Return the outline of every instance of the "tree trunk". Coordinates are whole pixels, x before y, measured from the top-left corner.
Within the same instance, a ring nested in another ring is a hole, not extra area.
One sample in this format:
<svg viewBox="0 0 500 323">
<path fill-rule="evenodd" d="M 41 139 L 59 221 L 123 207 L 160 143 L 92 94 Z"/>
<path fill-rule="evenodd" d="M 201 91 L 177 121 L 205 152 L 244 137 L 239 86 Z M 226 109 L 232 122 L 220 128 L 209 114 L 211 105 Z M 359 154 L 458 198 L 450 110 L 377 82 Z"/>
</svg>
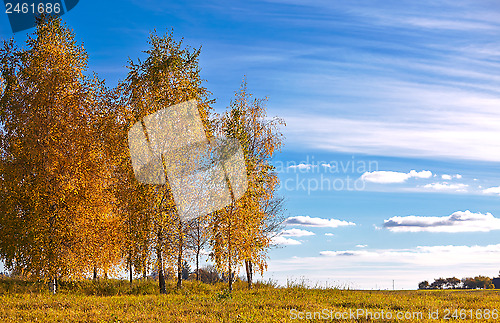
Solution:
<svg viewBox="0 0 500 323">
<path fill-rule="evenodd" d="M 143 260 L 142 271 L 142 275 L 143 279 L 146 279 L 147 277 L 147 262 L 145 258 Z"/>
<path fill-rule="evenodd" d="M 229 274 L 228 281 L 229 287 L 229 291 L 232 292 L 233 288 L 233 281 L 232 266 L 230 262 L 229 264 Z"/>
<path fill-rule="evenodd" d="M 199 281 L 199 260 L 200 248 L 198 248 L 196 254 L 196 280 Z"/>
<path fill-rule="evenodd" d="M 232 283 L 233 285 L 232 264 L 232 246 L 231 237 L 232 239 L 231 230 L 230 232 L 228 242 L 228 275 L 229 275 L 228 279 L 229 291 L 232 292 L 233 288 Z"/>
<path fill-rule="evenodd" d="M 95 265 L 93 268 L 93 280 L 96 281 L 98 277 L 97 274 L 97 268 Z"/>
<path fill-rule="evenodd" d="M 233 284 L 232 263 L 232 230 L 231 232 L 232 225 L 231 220 L 233 215 L 234 199 L 234 198 L 231 192 L 231 194 L 232 202 L 231 207 L 229 227 L 228 248 L 228 263 L 229 275 L 228 279 L 229 287 L 229 292 L 232 292 L 233 288 Z"/>
<path fill-rule="evenodd" d="M 183 247 L 183 240 L 182 233 L 183 235 L 182 228 L 182 221 L 179 221 L 179 236 L 178 255 L 178 263 L 177 282 L 177 288 L 180 289 L 182 288 L 182 273 L 183 265 L 182 261 Z"/>
<path fill-rule="evenodd" d="M 245 265 L 247 277 L 248 287 L 248 289 L 250 289 L 252 288 L 253 280 L 253 271 L 252 264 L 251 260 L 245 260 Z"/>
<path fill-rule="evenodd" d="M 165 279 L 163 270 L 162 249 L 162 241 L 161 230 L 158 230 L 157 235 L 158 240 L 157 243 L 157 258 L 158 272 L 159 288 L 160 294 L 166 294 L 166 290 Z"/>
<path fill-rule="evenodd" d="M 129 280 L 131 285 L 132 285 L 133 279 L 133 271 L 132 262 L 130 259 L 129 264 Z"/>
<path fill-rule="evenodd" d="M 57 288 L 57 283 L 55 275 L 51 280 L 51 290 L 52 294 L 56 294 Z"/>
</svg>

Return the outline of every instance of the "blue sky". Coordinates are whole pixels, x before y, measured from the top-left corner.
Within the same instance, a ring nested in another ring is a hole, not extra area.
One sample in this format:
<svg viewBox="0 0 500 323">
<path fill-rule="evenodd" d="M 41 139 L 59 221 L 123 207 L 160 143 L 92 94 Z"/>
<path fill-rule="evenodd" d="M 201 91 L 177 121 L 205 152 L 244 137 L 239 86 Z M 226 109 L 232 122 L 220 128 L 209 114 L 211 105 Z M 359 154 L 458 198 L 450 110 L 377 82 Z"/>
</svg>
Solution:
<svg viewBox="0 0 500 323">
<path fill-rule="evenodd" d="M 497 275 L 500 268 L 500 224 L 500 53 L 500 5 L 495 1 L 292 1 L 192 1 L 184 3 L 154 0 L 105 2 L 83 0 L 63 18 L 73 28 L 89 54 L 89 67 L 112 86 L 125 77 L 127 60 L 143 57 L 148 33 L 155 28 L 160 32 L 173 28 L 175 35 L 194 47 L 203 46 L 200 65 L 207 86 L 217 100 L 216 111 L 223 111 L 246 74 L 250 91 L 258 97 L 268 97 L 269 115 L 285 119 L 285 146 L 274 162 L 279 169 L 282 186 L 280 193 L 287 198 L 288 231 L 277 240 L 282 246 L 270 252 L 269 269 L 264 276 L 281 282 L 305 278 L 312 284 L 325 284 L 358 288 L 391 288 L 394 279 L 396 288 L 416 288 L 419 281 L 451 276 Z M 4 39 L 12 36 L 6 14 L 0 21 L 0 34 Z M 27 33 L 19 32 L 15 39 L 22 41 Z"/>
</svg>

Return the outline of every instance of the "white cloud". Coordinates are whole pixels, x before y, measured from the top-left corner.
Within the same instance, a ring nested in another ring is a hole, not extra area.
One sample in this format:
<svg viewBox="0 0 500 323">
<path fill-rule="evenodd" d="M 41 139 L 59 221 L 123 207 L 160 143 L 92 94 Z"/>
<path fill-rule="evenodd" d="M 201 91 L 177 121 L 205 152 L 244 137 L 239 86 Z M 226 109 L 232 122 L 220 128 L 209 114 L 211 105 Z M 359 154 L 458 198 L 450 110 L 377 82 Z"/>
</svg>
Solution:
<svg viewBox="0 0 500 323">
<path fill-rule="evenodd" d="M 431 171 L 422 171 L 418 172 L 414 170 L 412 170 L 408 173 L 389 171 L 380 171 L 366 172 L 362 174 L 361 179 L 368 182 L 379 183 L 402 183 L 411 178 L 429 178 L 433 175 Z"/>
<path fill-rule="evenodd" d="M 409 173 L 410 177 L 417 178 L 429 178 L 433 175 L 431 171 L 422 171 L 418 172 L 414 170 L 411 170 Z"/>
<path fill-rule="evenodd" d="M 409 178 L 408 174 L 399 172 L 387 171 L 375 171 L 371 172 L 365 172 L 361 177 L 362 180 L 370 182 L 379 183 L 400 183 L 404 182 Z"/>
<path fill-rule="evenodd" d="M 326 168 L 332 168 L 336 166 L 333 166 L 329 163 L 323 163 L 320 165 Z"/>
<path fill-rule="evenodd" d="M 444 183 L 433 183 L 424 185 L 423 188 L 440 191 L 447 191 L 466 192 L 469 185 L 465 184 L 450 184 L 446 182 L 442 182 Z"/>
<path fill-rule="evenodd" d="M 458 174 L 454 175 L 444 174 L 441 176 L 442 179 L 447 180 L 452 180 L 453 178 L 460 179 L 462 178 L 462 175 Z"/>
<path fill-rule="evenodd" d="M 370 120 L 347 116 L 339 117 L 320 115 L 299 115 L 299 113 L 283 115 L 290 126 L 285 131 L 287 136 L 294 144 L 322 150 L 388 156 L 421 157 L 440 157 L 455 158 L 465 160 L 500 161 L 500 141 L 496 140 L 500 134 L 498 126 L 500 122 L 500 113 L 493 111 L 493 105 L 496 110 L 500 102 L 498 98 L 481 98 L 479 94 L 454 93 L 449 88 L 440 93 L 447 97 L 452 104 L 454 109 L 462 109 L 462 105 L 482 107 L 476 110 L 453 112 L 446 111 L 438 115 L 431 112 L 424 112 L 415 108 L 416 112 L 421 114 L 412 121 L 399 121 L 397 116 L 388 115 L 385 119 Z M 420 89 L 418 84 L 414 89 L 401 91 L 416 101 L 426 106 L 449 106 L 442 98 L 438 99 L 437 93 L 422 93 L 428 91 Z"/>
<path fill-rule="evenodd" d="M 455 276 L 461 278 L 480 274 L 489 276 L 498 275 L 498 259 L 500 259 L 500 244 L 479 246 L 455 245 L 419 246 L 408 248 L 380 249 L 368 250 L 326 250 L 321 252 L 319 256 L 305 257 L 295 257 L 279 260 L 271 258 L 269 262 L 269 268 L 265 275 L 278 280 L 280 284 L 286 284 L 287 279 L 300 278 L 306 273 L 311 286 L 327 282 L 332 286 L 366 289 L 392 289 L 393 280 L 395 280 L 396 289 L 416 289 L 418 282 L 425 280 L 432 280 L 441 276 L 446 277 Z"/>
<path fill-rule="evenodd" d="M 376 262 L 385 262 L 408 263 L 421 266 L 436 265 L 453 265 L 463 263 L 470 263 L 471 258 L 478 263 L 498 263 L 497 259 L 500 255 L 500 244 L 495 245 L 479 246 L 467 246 L 463 245 L 459 246 L 452 245 L 430 246 L 417 246 L 416 248 L 402 249 L 380 249 L 372 251 L 360 250 L 328 251 L 319 252 L 321 256 L 332 257 L 341 257 L 362 258 L 357 261 Z"/>
<path fill-rule="evenodd" d="M 291 169 L 307 170 L 310 169 L 315 166 L 311 164 L 300 163 L 296 165 L 292 165 L 288 167 Z"/>
<path fill-rule="evenodd" d="M 293 228 L 294 229 L 290 229 L 282 231 L 280 235 L 284 237 L 295 237 L 312 236 L 316 234 L 312 232 L 305 230 Z"/>
<path fill-rule="evenodd" d="M 321 251 L 319 255 L 331 257 L 340 256 L 349 256 L 347 257 L 354 256 L 359 256 L 365 254 L 369 254 L 369 252 L 364 251 L 349 250 L 345 251 Z"/>
<path fill-rule="evenodd" d="M 493 28 L 491 25 L 483 23 L 477 22 L 450 20 L 439 19 L 417 18 L 412 18 L 405 20 L 405 22 L 415 26 L 420 27 L 432 29 L 459 30 L 484 29 L 489 29 Z"/>
<path fill-rule="evenodd" d="M 496 187 L 491 187 L 483 190 L 482 192 L 485 194 L 496 194 L 500 195 L 500 186 Z"/>
<path fill-rule="evenodd" d="M 298 225 L 314 227 L 327 227 L 336 228 L 342 226 L 348 226 L 355 225 L 355 223 L 342 220 L 332 219 L 325 219 L 316 217 L 302 216 L 296 216 L 290 217 L 285 221 L 285 224 L 292 225 Z"/>
<path fill-rule="evenodd" d="M 496 261 L 492 258 L 495 254 L 500 256 L 500 244 L 495 245 L 479 246 L 456 246 L 452 245 L 438 246 L 417 246 L 416 248 L 402 249 L 381 249 L 372 251 L 360 250 L 330 251 L 321 251 L 320 255 L 326 257 L 349 257 L 351 261 L 358 262 L 382 262 L 405 263 L 419 266 L 440 265 L 438 266 L 454 265 L 463 263 L 465 264 L 470 263 L 470 259 L 473 259 L 479 263 L 493 263 Z"/>
<path fill-rule="evenodd" d="M 363 244 L 359 244 L 355 246 L 358 248 L 364 248 L 368 246 L 369 245 Z"/>
<path fill-rule="evenodd" d="M 334 236 L 334 234 L 332 233 L 325 233 L 325 236 Z"/>
<path fill-rule="evenodd" d="M 286 238 L 282 236 L 275 236 L 274 238 L 273 236 L 271 243 L 275 245 L 300 245 L 301 243 L 300 241 L 288 238 Z"/>
<path fill-rule="evenodd" d="M 488 232 L 494 230 L 500 230 L 500 218 L 496 218 L 490 213 L 483 214 L 481 213 L 473 213 L 468 210 L 466 211 L 457 211 L 449 216 L 437 217 L 415 216 L 396 216 L 384 221 L 384 228 L 394 232 L 446 232 L 450 233 L 469 232 Z"/>
</svg>

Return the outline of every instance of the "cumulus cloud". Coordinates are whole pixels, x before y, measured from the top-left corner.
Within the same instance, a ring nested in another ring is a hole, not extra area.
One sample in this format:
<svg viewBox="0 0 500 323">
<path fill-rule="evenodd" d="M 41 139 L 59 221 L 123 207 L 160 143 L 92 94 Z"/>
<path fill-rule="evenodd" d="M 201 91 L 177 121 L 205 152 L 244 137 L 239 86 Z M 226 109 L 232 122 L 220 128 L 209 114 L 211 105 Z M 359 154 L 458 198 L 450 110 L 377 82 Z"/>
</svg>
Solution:
<svg viewBox="0 0 500 323">
<path fill-rule="evenodd" d="M 451 175 L 443 174 L 441 177 L 442 179 L 447 180 L 451 180 L 452 179 Z"/>
<path fill-rule="evenodd" d="M 500 186 L 496 187 L 491 187 L 483 190 L 482 192 L 485 194 L 496 194 L 500 195 Z"/>
<path fill-rule="evenodd" d="M 364 181 L 376 183 L 384 183 L 382 184 L 391 183 L 402 183 L 406 181 L 411 178 L 429 178 L 433 175 L 431 171 L 424 170 L 419 172 L 412 170 L 408 173 L 399 172 L 391 171 L 380 171 L 366 172 L 362 174 L 361 179 Z"/>
<path fill-rule="evenodd" d="M 316 234 L 308 230 L 297 229 L 294 228 L 292 229 L 285 230 L 281 232 L 281 236 L 286 237 L 295 237 L 312 236 Z"/>
<path fill-rule="evenodd" d="M 301 243 L 300 241 L 288 238 L 286 238 L 280 235 L 273 237 L 271 243 L 275 245 L 300 245 Z"/>
<path fill-rule="evenodd" d="M 316 217 L 302 216 L 296 216 L 290 217 L 285 221 L 285 224 L 292 225 L 298 225 L 314 227 L 327 227 L 336 228 L 342 226 L 348 226 L 355 225 L 355 223 L 342 220 L 332 219 L 325 219 Z"/>
<path fill-rule="evenodd" d="M 384 221 L 384 228 L 394 232 L 446 232 L 450 233 L 469 232 L 488 232 L 494 230 L 500 230 L 500 218 L 496 218 L 490 213 L 483 214 L 481 213 L 473 213 L 468 210 L 466 211 L 458 211 L 448 216 L 438 217 L 414 216 L 396 216 Z"/>
<path fill-rule="evenodd" d="M 462 192 L 466 192 L 469 185 L 465 184 L 457 183 L 459 184 L 451 184 L 446 182 L 442 182 L 442 183 L 437 182 L 435 183 L 427 184 L 423 186 L 423 188 L 440 191 L 451 191 Z"/>
</svg>

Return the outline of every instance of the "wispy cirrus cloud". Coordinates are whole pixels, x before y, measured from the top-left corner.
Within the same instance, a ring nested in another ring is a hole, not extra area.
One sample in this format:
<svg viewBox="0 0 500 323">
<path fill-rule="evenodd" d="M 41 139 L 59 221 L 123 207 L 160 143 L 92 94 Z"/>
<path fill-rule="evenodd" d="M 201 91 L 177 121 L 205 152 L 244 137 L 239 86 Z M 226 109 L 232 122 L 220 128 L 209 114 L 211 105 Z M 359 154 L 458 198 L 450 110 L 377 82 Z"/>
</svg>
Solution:
<svg viewBox="0 0 500 323">
<path fill-rule="evenodd" d="M 394 232 L 444 232 L 451 233 L 474 232 L 487 232 L 495 230 L 500 230 L 500 218 L 496 218 L 490 213 L 483 214 L 481 213 L 474 213 L 468 210 L 464 211 L 458 211 L 448 216 L 437 217 L 431 216 L 396 216 L 384 221 L 384 228 Z"/>
<path fill-rule="evenodd" d="M 419 172 L 415 171 L 416 170 L 412 170 L 408 173 L 399 172 L 391 171 L 380 171 L 366 172 L 362 174 L 361 179 L 368 182 L 379 183 L 402 183 L 406 181 L 411 178 L 429 178 L 433 176 L 432 172 L 424 170 Z"/>
<path fill-rule="evenodd" d="M 349 257 L 356 261 L 376 262 L 409 263 L 424 266 L 435 263 L 450 265 L 469 262 L 471 258 L 481 263 L 494 263 L 493 255 L 500 255 L 500 244 L 483 246 L 449 245 L 425 246 L 418 246 L 414 248 L 400 249 L 351 250 L 331 251 L 321 251 L 320 255 L 326 257 Z"/>
<path fill-rule="evenodd" d="M 289 217 L 284 223 L 288 225 L 296 225 L 312 227 L 326 227 L 335 228 L 343 226 L 355 226 L 355 223 L 343 220 L 333 219 L 326 219 L 317 217 L 303 216 L 296 216 L 292 217 Z"/>
<path fill-rule="evenodd" d="M 286 130 L 288 137 L 301 146 L 308 146 L 316 149 L 354 153 L 361 153 L 385 156 L 427 157 L 440 158 L 452 158 L 468 160 L 500 161 L 500 143 L 497 139 L 500 135 L 500 131 L 497 126 L 500 122 L 500 115 L 479 116 L 479 113 L 463 113 L 466 120 L 453 122 L 439 120 L 448 118 L 448 113 L 443 112 L 440 117 L 433 118 L 424 118 L 419 122 L 367 120 L 312 115 L 301 117 L 292 114 L 285 117 L 288 126 Z M 449 118 L 457 117 L 450 114 Z M 500 105 L 500 99 L 496 105 Z"/>
</svg>

